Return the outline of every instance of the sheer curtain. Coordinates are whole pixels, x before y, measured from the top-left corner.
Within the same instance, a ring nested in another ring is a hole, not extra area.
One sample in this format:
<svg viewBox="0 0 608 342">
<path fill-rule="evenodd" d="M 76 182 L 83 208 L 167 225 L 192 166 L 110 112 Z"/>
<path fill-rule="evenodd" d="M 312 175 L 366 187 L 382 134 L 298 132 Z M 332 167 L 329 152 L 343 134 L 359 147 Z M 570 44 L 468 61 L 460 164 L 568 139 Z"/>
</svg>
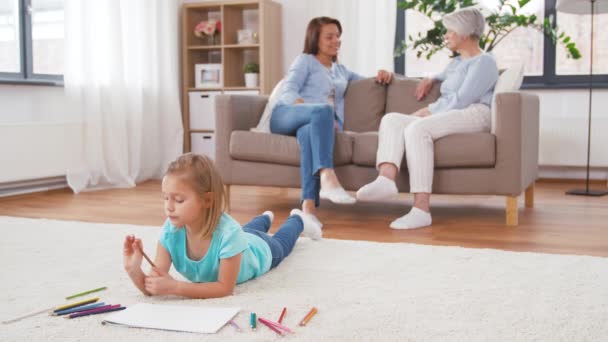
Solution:
<svg viewBox="0 0 608 342">
<path fill-rule="evenodd" d="M 93 189 L 116 187 L 130 187 L 143 180 L 160 177 L 169 163 L 182 152 L 183 136 L 179 98 L 178 59 L 178 2 L 163 0 L 109 0 L 97 1 L 65 0 L 65 92 L 69 100 L 71 114 L 81 122 L 81 144 L 75 165 L 68 170 L 68 183 L 74 192 Z"/>
<path fill-rule="evenodd" d="M 378 69 L 394 70 L 394 46 L 396 23 L 396 0 L 310 0 L 306 1 L 296 0 L 283 0 L 285 9 L 284 28 L 285 45 L 289 50 L 285 55 L 285 63 L 287 68 L 297 54 L 301 53 L 307 25 L 312 17 L 325 16 L 334 17 L 340 21 L 343 27 L 342 44 L 339 56 L 340 62 L 353 71 L 365 76 L 375 76 Z"/>
</svg>

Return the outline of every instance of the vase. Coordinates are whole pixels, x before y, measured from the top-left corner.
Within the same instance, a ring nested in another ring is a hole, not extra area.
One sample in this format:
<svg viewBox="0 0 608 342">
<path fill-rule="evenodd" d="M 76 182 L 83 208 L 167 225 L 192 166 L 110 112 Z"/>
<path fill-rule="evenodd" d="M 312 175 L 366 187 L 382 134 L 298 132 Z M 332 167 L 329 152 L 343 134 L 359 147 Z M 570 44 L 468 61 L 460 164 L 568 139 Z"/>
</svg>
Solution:
<svg viewBox="0 0 608 342">
<path fill-rule="evenodd" d="M 256 73 L 246 73 L 244 74 L 245 78 L 245 86 L 248 88 L 253 88 L 258 87 L 258 74 Z"/>
<path fill-rule="evenodd" d="M 205 37 L 206 41 L 206 45 L 219 45 L 219 36 L 218 34 L 215 34 L 211 35 L 206 35 Z"/>
</svg>

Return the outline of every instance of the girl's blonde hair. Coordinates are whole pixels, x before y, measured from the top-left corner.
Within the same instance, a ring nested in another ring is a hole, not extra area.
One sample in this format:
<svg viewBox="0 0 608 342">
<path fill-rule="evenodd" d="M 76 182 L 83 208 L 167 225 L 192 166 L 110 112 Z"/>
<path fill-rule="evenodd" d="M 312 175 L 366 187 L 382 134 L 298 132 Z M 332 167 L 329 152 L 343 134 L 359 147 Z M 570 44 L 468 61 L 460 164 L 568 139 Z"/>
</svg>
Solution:
<svg viewBox="0 0 608 342">
<path fill-rule="evenodd" d="M 205 214 L 206 220 L 204 221 L 201 233 L 203 238 L 207 238 L 212 234 L 219 222 L 221 215 L 227 206 L 224 186 L 221 177 L 212 160 L 206 156 L 190 153 L 186 153 L 179 157 L 169 165 L 165 175 L 171 175 L 180 177 L 191 185 L 196 193 L 202 198 L 206 193 L 213 193 L 211 206 L 205 210 Z"/>
</svg>

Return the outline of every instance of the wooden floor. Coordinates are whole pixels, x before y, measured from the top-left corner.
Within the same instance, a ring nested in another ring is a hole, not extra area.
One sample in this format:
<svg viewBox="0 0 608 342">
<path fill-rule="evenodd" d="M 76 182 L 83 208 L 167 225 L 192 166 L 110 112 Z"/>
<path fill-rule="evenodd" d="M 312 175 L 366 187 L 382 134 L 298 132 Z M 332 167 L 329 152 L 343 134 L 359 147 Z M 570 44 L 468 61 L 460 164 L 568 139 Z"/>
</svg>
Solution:
<svg viewBox="0 0 608 342">
<path fill-rule="evenodd" d="M 396 231 L 388 228 L 389 222 L 410 210 L 411 196 L 403 193 L 395 200 L 378 203 L 359 203 L 353 206 L 340 206 L 324 201 L 318 215 L 324 224 L 324 237 L 328 238 L 390 242 L 408 242 L 412 243 L 554 253 L 608 256 L 608 197 L 581 197 L 564 195 L 564 191 L 574 187 L 580 187 L 580 183 L 540 182 L 536 184 L 535 207 L 531 209 L 524 208 L 523 197 L 519 198 L 519 227 L 505 227 L 505 198 L 496 196 L 434 196 L 432 200 L 433 227 L 408 231 Z M 0 215 L 94 222 L 138 224 L 159 227 L 164 220 L 159 181 L 149 181 L 131 189 L 122 189 L 83 193 L 75 195 L 67 189 L 0 199 Z M 298 205 L 300 189 L 290 189 L 232 186 L 231 197 L 232 214 L 241 224 L 264 210 L 273 210 L 276 216 L 272 231 L 286 218 L 290 210 Z M 605 183 L 598 183 L 598 187 L 606 187 Z"/>
</svg>

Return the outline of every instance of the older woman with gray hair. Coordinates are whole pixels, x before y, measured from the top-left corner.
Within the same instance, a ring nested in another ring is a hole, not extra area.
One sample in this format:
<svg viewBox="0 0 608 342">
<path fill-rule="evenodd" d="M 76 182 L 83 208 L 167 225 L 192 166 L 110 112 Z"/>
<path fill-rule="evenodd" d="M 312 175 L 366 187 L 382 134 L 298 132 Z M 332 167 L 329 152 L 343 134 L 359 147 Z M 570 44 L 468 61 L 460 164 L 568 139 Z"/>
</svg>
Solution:
<svg viewBox="0 0 608 342">
<path fill-rule="evenodd" d="M 415 95 L 418 100 L 423 99 L 430 91 L 434 83 L 442 81 L 438 100 L 412 114 L 388 113 L 382 119 L 379 131 L 379 143 L 376 160 L 376 165 L 380 175 L 372 182 L 358 190 L 357 195 L 358 200 L 378 200 L 396 195 L 398 191 L 395 182 L 405 151 L 410 181 L 410 192 L 414 193 L 414 204 L 409 213 L 393 221 L 389 226 L 394 229 L 412 229 L 431 225 L 430 203 L 434 166 L 434 141 L 444 136 L 459 133 L 481 132 L 490 130 L 490 106 L 494 86 L 498 78 L 498 69 L 493 56 L 482 51 L 479 46 L 479 40 L 484 30 L 485 22 L 483 15 L 475 8 L 465 8 L 446 15 L 443 19 L 443 23 L 447 30 L 444 38 L 447 48 L 458 54 L 443 72 L 431 78 L 424 79 L 415 90 Z"/>
</svg>

